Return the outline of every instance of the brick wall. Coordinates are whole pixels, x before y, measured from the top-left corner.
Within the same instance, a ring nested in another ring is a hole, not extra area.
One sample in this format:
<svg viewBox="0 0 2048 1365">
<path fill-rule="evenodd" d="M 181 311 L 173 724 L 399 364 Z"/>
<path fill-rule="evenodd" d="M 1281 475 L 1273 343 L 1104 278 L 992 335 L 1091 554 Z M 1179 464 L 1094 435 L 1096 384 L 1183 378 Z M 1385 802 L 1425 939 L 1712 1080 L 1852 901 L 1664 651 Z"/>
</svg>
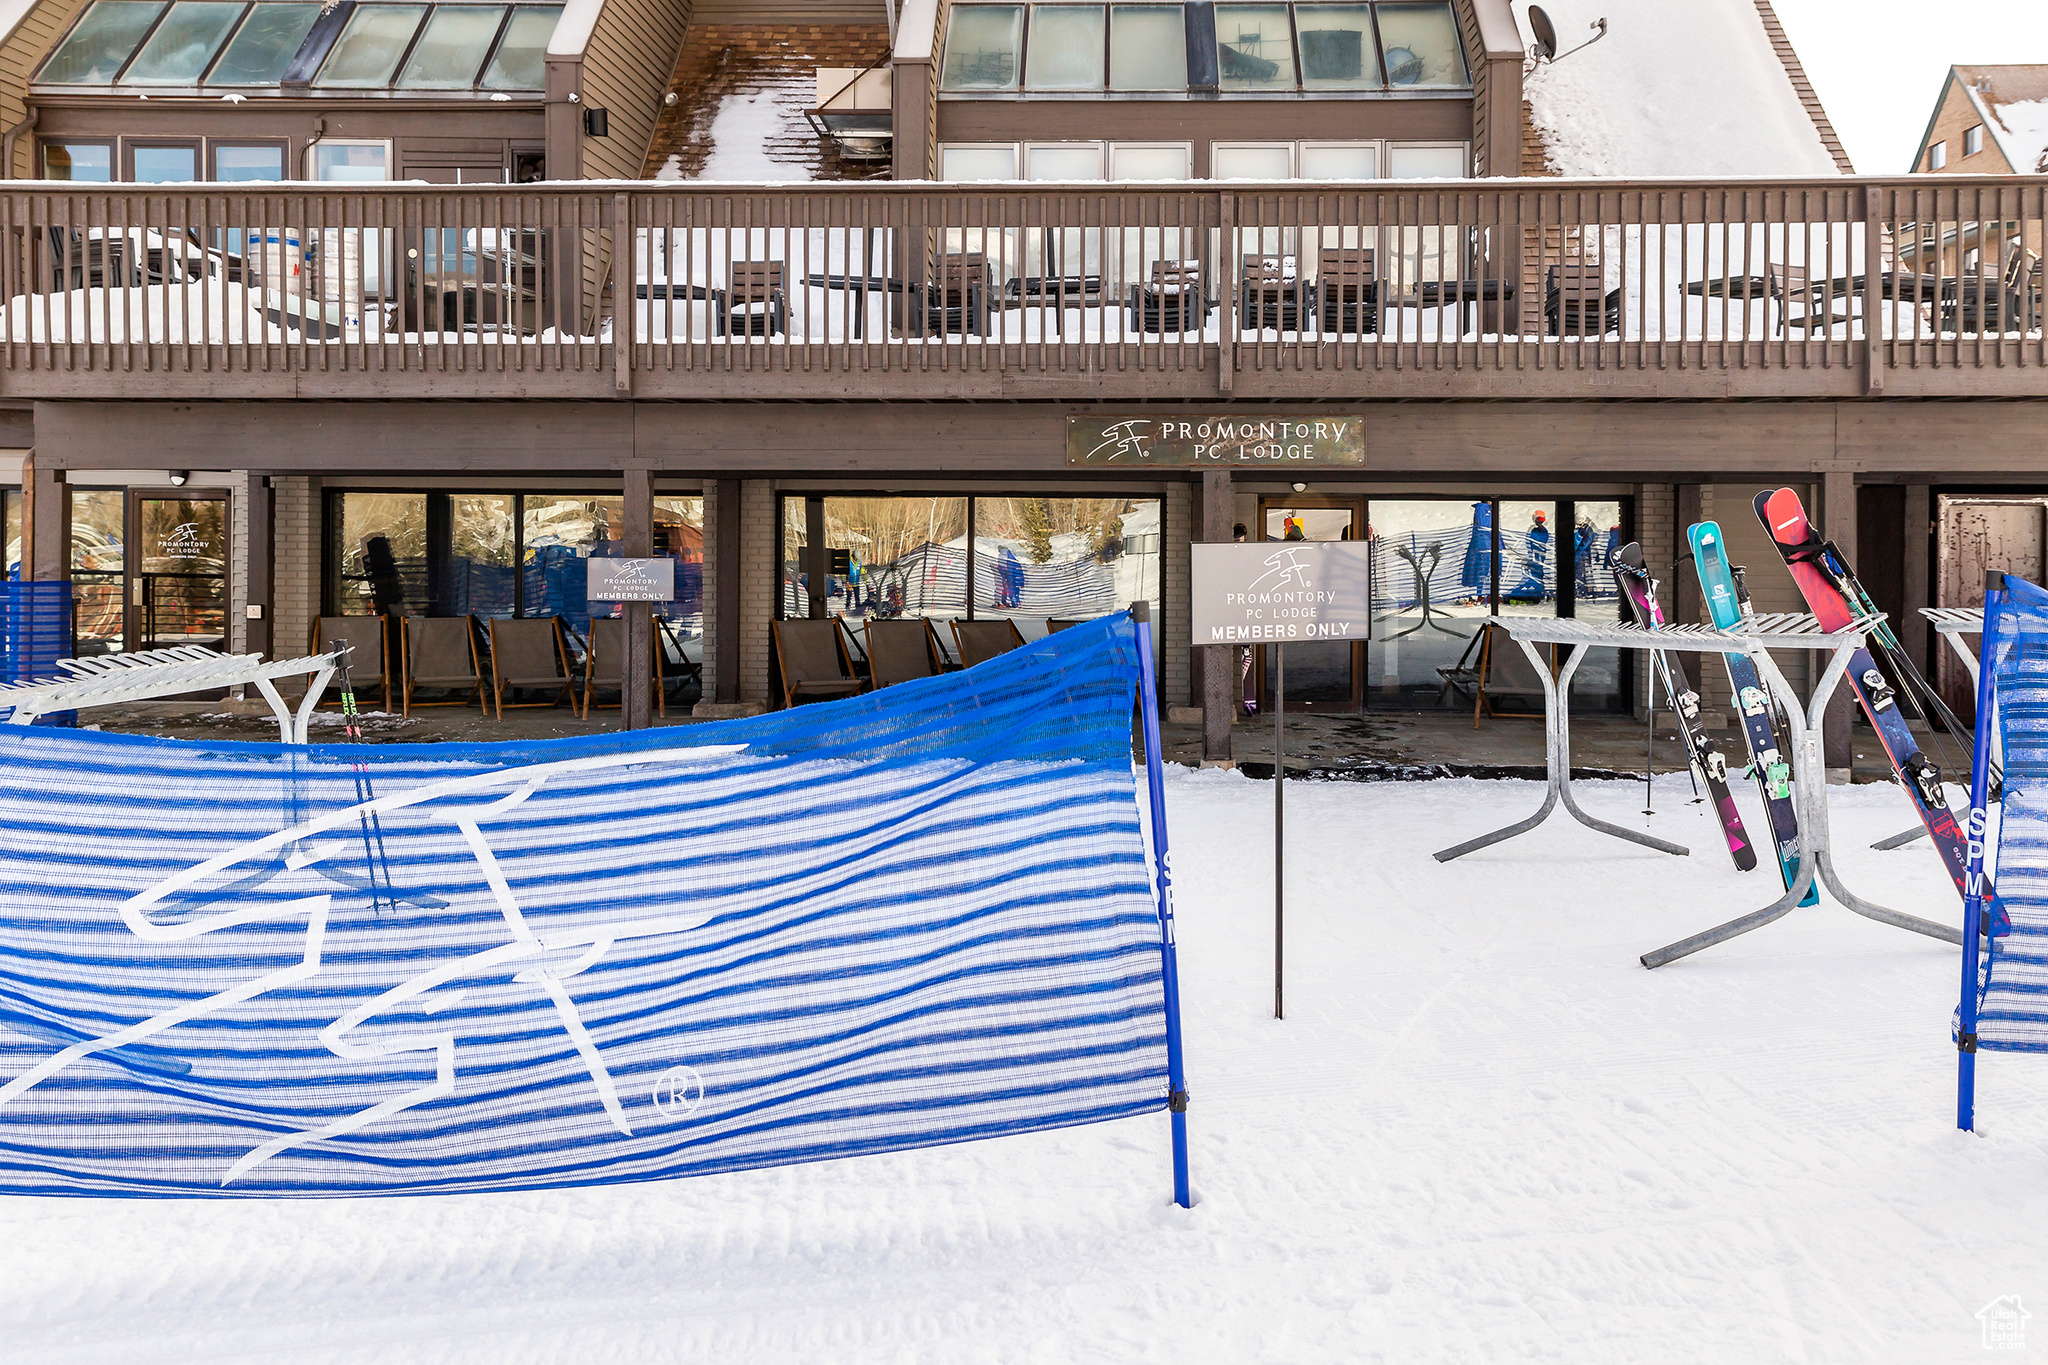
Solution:
<svg viewBox="0 0 2048 1365">
<path fill-rule="evenodd" d="M 1167 487 L 1162 518 L 1160 586 L 1161 601 L 1160 644 L 1162 703 L 1169 705 L 1191 704 L 1190 542 L 1193 528 L 1193 490 L 1188 484 L 1176 483 Z"/>
<path fill-rule="evenodd" d="M 1667 579 L 1676 554 L 1677 535 L 1675 486 L 1667 483 L 1636 485 L 1636 538 L 1642 550 L 1644 561 L 1655 578 Z M 1646 658 L 1638 661 L 1634 708 L 1639 716 L 1646 705 L 1650 678 L 1653 670 L 1645 665 Z"/>
<path fill-rule="evenodd" d="M 248 600 L 248 551 L 251 544 L 249 533 L 249 499 L 245 496 L 246 482 L 239 479 L 229 500 L 230 533 L 229 544 L 240 551 L 229 555 L 229 616 L 227 624 L 230 653 L 245 653 L 248 646 L 246 607 Z"/>
<path fill-rule="evenodd" d="M 291 657 L 305 650 L 310 642 L 313 621 L 319 609 L 319 519 L 311 480 L 304 476 L 278 476 L 273 479 L 274 525 L 275 541 L 273 651 L 281 657 Z"/>
<path fill-rule="evenodd" d="M 777 581 L 775 492 L 772 480 L 744 480 L 741 487 L 740 620 L 737 634 L 740 653 L 739 682 L 741 700 L 766 702 L 770 699 L 769 662 L 771 647 L 770 630 Z"/>
</svg>

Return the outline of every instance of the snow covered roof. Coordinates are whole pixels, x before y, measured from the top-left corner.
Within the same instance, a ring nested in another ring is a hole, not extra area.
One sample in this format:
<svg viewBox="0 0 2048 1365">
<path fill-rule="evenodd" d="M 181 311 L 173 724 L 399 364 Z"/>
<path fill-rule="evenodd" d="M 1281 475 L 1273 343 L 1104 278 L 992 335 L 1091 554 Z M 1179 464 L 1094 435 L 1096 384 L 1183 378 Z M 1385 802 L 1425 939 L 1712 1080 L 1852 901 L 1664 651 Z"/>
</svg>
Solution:
<svg viewBox="0 0 2048 1365">
<path fill-rule="evenodd" d="M 1667 176 L 1833 175 L 1846 168 L 1826 143 L 1824 115 L 1796 72 L 1797 60 L 1758 0 L 1655 0 L 1651 3 L 1617 4 L 1612 0 L 1543 0 L 1565 50 L 1585 40 L 1595 19 L 1609 19 L 1608 36 L 1559 62 L 1540 64 L 1525 82 L 1526 97 L 1552 173 L 1571 176 Z M 1516 0 L 1516 17 L 1527 45 L 1533 45 L 1524 0 Z"/>
<path fill-rule="evenodd" d="M 2048 170 L 2048 64 L 1995 66 L 1953 66 L 1950 79 L 1960 86 L 1977 109 L 1988 131 L 2015 174 L 2030 174 Z"/>
</svg>

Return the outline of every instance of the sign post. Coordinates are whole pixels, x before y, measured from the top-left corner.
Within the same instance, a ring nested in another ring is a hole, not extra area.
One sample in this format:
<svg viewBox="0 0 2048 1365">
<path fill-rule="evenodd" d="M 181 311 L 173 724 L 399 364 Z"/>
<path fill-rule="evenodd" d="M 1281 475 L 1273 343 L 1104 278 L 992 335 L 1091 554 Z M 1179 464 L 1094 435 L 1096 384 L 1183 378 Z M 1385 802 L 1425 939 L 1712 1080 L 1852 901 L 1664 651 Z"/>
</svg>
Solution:
<svg viewBox="0 0 2048 1365">
<path fill-rule="evenodd" d="M 1242 647 L 1262 643 L 1275 647 L 1274 748 L 1274 1018 L 1284 1019 L 1284 648 L 1291 641 L 1363 640 L 1370 635 L 1369 546 L 1361 541 L 1192 544 L 1192 642 L 1198 646 Z"/>
</svg>

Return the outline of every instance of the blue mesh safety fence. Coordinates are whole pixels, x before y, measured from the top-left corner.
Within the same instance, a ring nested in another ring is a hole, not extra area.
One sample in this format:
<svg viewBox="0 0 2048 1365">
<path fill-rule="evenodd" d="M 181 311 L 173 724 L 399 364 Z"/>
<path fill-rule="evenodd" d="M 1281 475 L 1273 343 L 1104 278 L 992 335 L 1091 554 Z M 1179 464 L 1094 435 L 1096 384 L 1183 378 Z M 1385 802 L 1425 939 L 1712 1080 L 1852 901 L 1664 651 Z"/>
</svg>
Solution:
<svg viewBox="0 0 2048 1365">
<path fill-rule="evenodd" d="M 1130 720 L 1139 667 L 1134 623 L 1122 614 L 1054 635 L 971 670 L 756 718 L 541 743 L 291 747 L 0 728 L 0 1191 L 135 1196 L 388 1194 L 516 1189 L 676 1177 L 886 1151 L 1118 1118 L 1165 1108 L 1168 1091 L 1161 938 L 1131 767 Z"/>
<path fill-rule="evenodd" d="M 1993 672 L 2003 763 L 2003 797 L 1998 809 L 1994 882 L 1998 906 L 1978 969 L 1978 1047 L 1988 1050 L 2048 1051 L 2048 592 L 2008 574 L 2003 604 L 1987 613 L 1980 657 Z"/>
<path fill-rule="evenodd" d="M 71 628 L 72 585 L 68 581 L 0 582 L 0 683 L 32 682 L 59 676 L 56 662 L 72 653 Z"/>
</svg>

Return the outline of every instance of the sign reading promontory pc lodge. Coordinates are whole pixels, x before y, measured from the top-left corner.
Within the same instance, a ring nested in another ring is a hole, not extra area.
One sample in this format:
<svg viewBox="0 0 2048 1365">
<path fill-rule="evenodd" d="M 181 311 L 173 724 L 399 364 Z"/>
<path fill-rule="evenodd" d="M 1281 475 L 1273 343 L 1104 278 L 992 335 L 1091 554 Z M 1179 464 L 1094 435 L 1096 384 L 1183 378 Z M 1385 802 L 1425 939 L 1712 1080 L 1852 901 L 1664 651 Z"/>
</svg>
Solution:
<svg viewBox="0 0 2048 1365">
<path fill-rule="evenodd" d="M 1198 544 L 1192 545 L 1192 642 L 1195 646 L 1361 639 L 1369 636 L 1371 619 L 1368 587 L 1369 545 L 1363 542 L 1282 541 L 1254 543 Z"/>
<path fill-rule="evenodd" d="M 1197 416 L 1069 416 L 1067 432 L 1068 465 L 1141 467 L 1216 465 L 1285 468 L 1364 465 L 1365 459 L 1364 420 L 1358 415 L 1205 415 Z"/>
</svg>

